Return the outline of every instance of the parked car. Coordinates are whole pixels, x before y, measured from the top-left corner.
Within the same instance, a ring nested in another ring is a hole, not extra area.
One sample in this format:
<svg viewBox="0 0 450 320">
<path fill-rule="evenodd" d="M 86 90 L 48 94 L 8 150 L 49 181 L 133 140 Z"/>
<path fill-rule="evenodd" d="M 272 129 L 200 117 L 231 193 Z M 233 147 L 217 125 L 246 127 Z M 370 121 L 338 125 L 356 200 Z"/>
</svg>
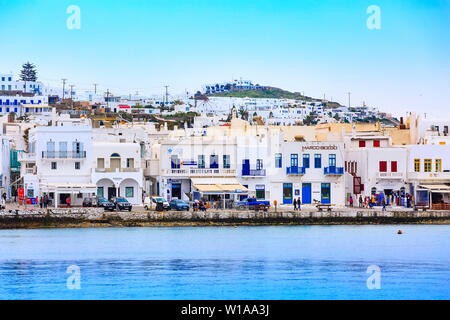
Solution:
<svg viewBox="0 0 450 320">
<path fill-rule="evenodd" d="M 185 201 L 177 199 L 175 199 L 170 201 L 170 208 L 176 210 L 180 211 L 184 210 L 189 211 L 190 207 L 189 206 Z"/>
<path fill-rule="evenodd" d="M 90 197 L 88 198 L 84 198 L 82 204 L 83 207 L 97 207 L 97 199 L 94 197 Z"/>
<path fill-rule="evenodd" d="M 236 203 L 236 207 L 239 209 L 259 210 L 263 210 L 266 211 L 268 210 L 270 206 L 270 201 L 258 200 L 255 198 L 247 198 Z"/>
<path fill-rule="evenodd" d="M 132 210 L 132 206 L 125 198 L 121 197 L 116 197 L 112 199 L 112 202 L 119 212 L 120 211 L 126 210 L 130 211 Z"/>
<path fill-rule="evenodd" d="M 145 197 L 144 202 L 144 208 L 147 210 L 156 210 L 156 206 L 158 202 L 162 202 L 164 210 L 170 210 L 170 205 L 168 201 L 165 198 L 157 196 L 151 196 L 149 197 Z"/>
<path fill-rule="evenodd" d="M 105 211 L 114 211 L 116 207 L 115 206 L 112 202 L 108 201 L 107 199 L 102 197 L 98 197 L 97 200 L 97 207 L 103 207 Z"/>
</svg>

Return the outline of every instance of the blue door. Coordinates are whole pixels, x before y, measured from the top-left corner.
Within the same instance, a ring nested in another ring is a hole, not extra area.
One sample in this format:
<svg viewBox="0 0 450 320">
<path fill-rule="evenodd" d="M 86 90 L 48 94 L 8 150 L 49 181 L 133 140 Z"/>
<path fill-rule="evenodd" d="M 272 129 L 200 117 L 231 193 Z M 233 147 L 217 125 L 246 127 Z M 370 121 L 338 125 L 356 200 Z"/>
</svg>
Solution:
<svg viewBox="0 0 450 320">
<path fill-rule="evenodd" d="M 326 204 L 330 204 L 331 202 L 331 188 L 330 183 L 322 183 L 321 186 L 321 203 Z"/>
<path fill-rule="evenodd" d="M 292 204 L 293 199 L 292 190 L 292 183 L 284 183 L 283 186 L 283 204 Z"/>
<path fill-rule="evenodd" d="M 250 173 L 250 164 L 248 159 L 244 159 L 246 160 L 243 160 L 242 171 L 242 175 L 249 175 Z"/>
<path fill-rule="evenodd" d="M 302 186 L 302 204 L 311 204 L 312 194 L 312 192 L 311 183 L 303 183 Z"/>
</svg>

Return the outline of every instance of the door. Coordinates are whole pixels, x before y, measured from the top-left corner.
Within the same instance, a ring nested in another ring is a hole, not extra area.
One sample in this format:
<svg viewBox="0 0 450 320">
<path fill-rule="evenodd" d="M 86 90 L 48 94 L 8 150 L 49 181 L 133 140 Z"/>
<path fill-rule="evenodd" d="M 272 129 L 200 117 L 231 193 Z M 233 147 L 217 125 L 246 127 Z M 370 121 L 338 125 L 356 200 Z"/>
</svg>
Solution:
<svg viewBox="0 0 450 320">
<path fill-rule="evenodd" d="M 181 184 L 177 183 L 173 184 L 172 185 L 172 191 L 171 196 L 172 194 L 172 199 L 175 198 L 181 199 Z"/>
<path fill-rule="evenodd" d="M 248 159 L 244 159 L 246 160 L 243 160 L 242 171 L 242 175 L 249 175 L 250 171 L 250 164 Z"/>
<path fill-rule="evenodd" d="M 116 169 L 120 169 L 121 167 L 121 159 L 119 158 L 110 158 L 110 168 L 113 173 L 114 171 L 115 173 Z"/>
<path fill-rule="evenodd" d="M 330 204 L 331 202 L 331 187 L 330 183 L 322 183 L 321 188 L 321 203 L 326 204 Z"/>
<path fill-rule="evenodd" d="M 303 183 L 302 186 L 302 204 L 311 204 L 312 194 L 312 190 L 311 183 Z"/>
<path fill-rule="evenodd" d="M 283 186 L 283 204 L 292 204 L 293 199 L 292 190 L 292 183 L 284 183 Z"/>
<path fill-rule="evenodd" d="M 112 198 L 117 196 L 116 193 L 116 188 L 114 187 L 108 187 L 108 200 L 111 200 Z"/>
</svg>

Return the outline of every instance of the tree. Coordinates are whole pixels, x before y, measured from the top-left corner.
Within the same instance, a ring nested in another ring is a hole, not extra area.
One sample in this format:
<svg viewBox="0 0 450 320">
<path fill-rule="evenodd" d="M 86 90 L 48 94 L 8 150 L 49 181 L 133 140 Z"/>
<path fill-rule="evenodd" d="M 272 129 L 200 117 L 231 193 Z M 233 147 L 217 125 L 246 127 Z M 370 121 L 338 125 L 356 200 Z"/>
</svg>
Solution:
<svg viewBox="0 0 450 320">
<path fill-rule="evenodd" d="M 29 62 L 26 63 L 22 65 L 22 69 L 20 74 L 20 78 L 22 81 L 29 82 L 33 82 L 37 81 L 37 73 L 35 65 Z"/>
<path fill-rule="evenodd" d="M 241 119 L 246 120 L 248 120 L 249 115 L 248 111 L 241 106 L 239 110 L 239 114 L 241 115 Z"/>
</svg>

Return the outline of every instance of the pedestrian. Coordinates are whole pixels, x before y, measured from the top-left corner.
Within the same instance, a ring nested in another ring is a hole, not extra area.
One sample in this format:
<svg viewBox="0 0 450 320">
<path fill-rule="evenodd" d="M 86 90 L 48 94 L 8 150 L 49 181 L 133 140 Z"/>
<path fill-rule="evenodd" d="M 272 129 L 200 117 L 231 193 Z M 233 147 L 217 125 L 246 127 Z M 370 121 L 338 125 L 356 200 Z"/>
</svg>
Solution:
<svg viewBox="0 0 450 320">
<path fill-rule="evenodd" d="M 300 196 L 297 201 L 297 205 L 299 212 L 301 209 L 301 203 Z"/>
<path fill-rule="evenodd" d="M 363 206 L 363 200 L 362 195 L 359 195 L 359 208 L 362 208 Z"/>
<path fill-rule="evenodd" d="M 293 201 L 294 211 L 297 210 L 297 199 L 296 201 L 295 197 Z"/>
<path fill-rule="evenodd" d="M 39 204 L 41 209 L 43 208 L 43 203 L 44 201 L 42 195 L 39 200 Z"/>
<path fill-rule="evenodd" d="M 350 207 L 353 207 L 353 197 L 350 195 L 349 201 Z"/>
<path fill-rule="evenodd" d="M 7 196 L 5 192 L 2 194 L 2 196 L 5 203 L 6 203 L 6 200 Z"/>
<path fill-rule="evenodd" d="M 47 208 L 48 204 L 48 198 L 47 194 L 44 194 L 43 204 L 45 209 Z"/>
<path fill-rule="evenodd" d="M 69 198 L 68 196 L 66 201 L 67 203 L 67 207 L 71 208 L 70 207 L 71 201 L 70 199 L 70 195 Z"/>
<path fill-rule="evenodd" d="M 382 211 L 386 211 L 386 200 L 387 199 L 383 198 L 382 203 L 383 206 Z"/>
</svg>

